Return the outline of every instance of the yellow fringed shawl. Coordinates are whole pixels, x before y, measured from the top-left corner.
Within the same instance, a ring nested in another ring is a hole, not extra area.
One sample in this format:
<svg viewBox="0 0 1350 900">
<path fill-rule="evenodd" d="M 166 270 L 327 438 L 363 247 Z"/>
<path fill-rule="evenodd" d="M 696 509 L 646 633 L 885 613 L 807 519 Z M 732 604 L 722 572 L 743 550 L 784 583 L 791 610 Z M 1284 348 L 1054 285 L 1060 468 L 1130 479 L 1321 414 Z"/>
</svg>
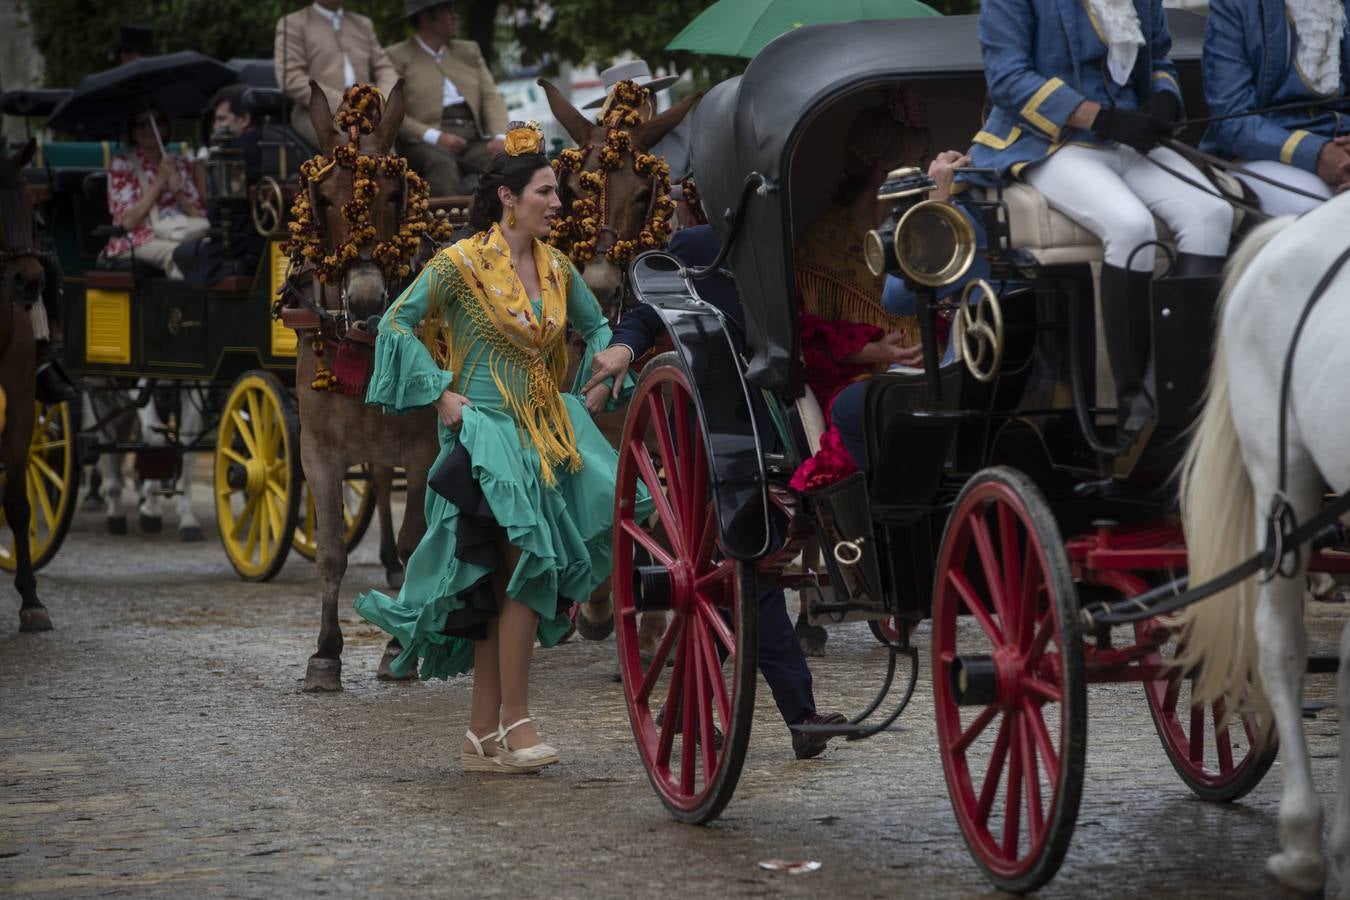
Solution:
<svg viewBox="0 0 1350 900">
<path fill-rule="evenodd" d="M 917 318 L 913 316 L 895 316 L 886 312 L 881 305 L 885 277 L 873 276 L 866 264 L 861 235 L 856 233 L 847 208 L 837 207 L 813 223 L 801 237 L 794 252 L 796 288 L 805 310 L 821 318 L 873 325 L 888 333 L 898 331 L 907 334 L 906 344 L 916 343 L 920 337 Z"/>
<path fill-rule="evenodd" d="M 548 487 L 557 483 L 553 468 L 564 463 L 570 472 L 580 471 L 581 463 L 571 422 L 558 387 L 567 371 L 566 321 L 567 295 L 570 284 L 570 264 L 561 253 L 536 240 L 532 250 L 541 286 L 541 312 L 536 316 L 522 284 L 511 265 L 510 253 L 500 229 L 494 225 L 491 230 L 460 241 L 438 253 L 429 264 L 446 283 L 445 289 L 433 290 L 421 339 L 440 366 L 454 373 L 456 386 L 466 380 L 485 355 L 496 386 L 521 435 L 540 454 L 542 479 Z M 455 302 L 477 329 L 484 344 L 472 360 L 467 357 L 473 341 L 454 340 L 447 303 Z"/>
</svg>

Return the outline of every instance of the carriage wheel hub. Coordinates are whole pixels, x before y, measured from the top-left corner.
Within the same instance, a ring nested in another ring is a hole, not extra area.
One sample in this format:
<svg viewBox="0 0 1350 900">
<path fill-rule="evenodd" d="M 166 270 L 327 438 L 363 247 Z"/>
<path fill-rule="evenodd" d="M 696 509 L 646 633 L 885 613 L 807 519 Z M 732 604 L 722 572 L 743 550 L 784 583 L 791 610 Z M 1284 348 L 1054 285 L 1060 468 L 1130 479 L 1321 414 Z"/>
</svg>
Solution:
<svg viewBox="0 0 1350 900">
<path fill-rule="evenodd" d="M 676 610 L 688 610 L 692 608 L 695 592 L 695 575 L 693 566 L 689 561 L 681 559 L 669 568 L 671 595 L 671 609 Z"/>
<path fill-rule="evenodd" d="M 265 489 L 267 478 L 267 467 L 263 461 L 255 457 L 248 460 L 244 467 L 245 481 L 245 489 L 250 495 L 259 493 Z"/>
<path fill-rule="evenodd" d="M 998 704 L 1006 710 L 1012 710 L 1020 704 L 1023 694 L 1022 680 L 1025 674 L 1025 656 L 1019 652 L 1004 647 L 996 649 L 993 659 L 997 673 Z"/>
</svg>

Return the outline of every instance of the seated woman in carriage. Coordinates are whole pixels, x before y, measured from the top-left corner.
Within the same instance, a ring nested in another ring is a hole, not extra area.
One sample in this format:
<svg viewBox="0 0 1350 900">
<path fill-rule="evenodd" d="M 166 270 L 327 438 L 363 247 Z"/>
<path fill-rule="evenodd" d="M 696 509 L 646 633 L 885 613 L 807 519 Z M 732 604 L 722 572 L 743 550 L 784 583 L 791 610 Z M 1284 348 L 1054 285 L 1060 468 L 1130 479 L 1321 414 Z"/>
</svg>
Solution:
<svg viewBox="0 0 1350 900">
<path fill-rule="evenodd" d="M 900 165 L 914 165 L 924 154 L 927 138 L 921 103 L 913 87 L 901 86 L 886 107 L 872 107 L 858 114 L 848 132 L 846 165 L 835 194 L 835 206 L 806 230 L 795 251 L 796 286 L 801 300 L 801 341 L 807 381 L 831 426 L 821 437 L 820 450 L 794 473 L 793 487 L 800 490 L 824 487 L 865 466 L 862 403 L 868 376 L 893 366 L 922 367 L 914 293 L 902 278 L 872 275 L 862 254 L 862 237 L 887 217 L 888 205 L 877 200 L 878 189 L 889 171 Z M 932 160 L 927 172 L 936 186 L 927 199 L 948 200 L 954 194 L 956 170 L 970 162 L 962 151 L 945 150 Z M 969 279 L 987 275 L 988 263 L 981 256 L 966 276 L 939 292 L 939 297 L 959 293 Z M 983 234 L 978 218 L 964 212 L 977 234 Z"/>
<path fill-rule="evenodd" d="M 883 307 L 884 278 L 871 273 L 863 254 L 863 237 L 884 220 L 886 212 L 876 195 L 888 171 L 921 155 L 924 141 L 916 92 L 902 86 L 885 106 L 871 106 L 856 115 L 847 133 L 845 166 L 834 192 L 832 208 L 805 230 L 795 249 L 795 285 L 800 300 L 801 344 L 807 382 L 827 419 L 835 397 L 850 384 L 895 364 L 921 365 L 918 323 L 913 315 L 894 316 Z M 792 488 L 803 491 L 837 482 L 856 468 L 835 426 L 821 436 L 819 452 L 803 464 L 793 476 Z"/>
<path fill-rule="evenodd" d="M 173 258 L 174 250 L 185 240 L 201 236 L 206 230 L 206 209 L 185 159 L 164 149 L 162 137 L 170 125 L 167 115 L 148 103 L 132 113 L 127 130 L 129 149 L 111 160 L 108 183 L 108 201 L 113 223 L 125 229 L 127 235 L 110 237 L 102 256 L 111 261 L 134 256 L 162 269 L 169 278 L 182 278 Z"/>
<path fill-rule="evenodd" d="M 1270 180 L 1240 176 L 1258 198 L 1262 209 L 1273 215 L 1302 214 L 1350 183 L 1350 141 L 1342 105 L 1327 102 L 1346 97 L 1350 43 L 1345 0 L 1268 0 L 1256 5 L 1247 0 L 1213 0 L 1206 29 L 1203 59 L 1205 98 L 1213 115 L 1231 117 L 1210 124 L 1200 148 L 1241 162 L 1245 169 Z M 1257 116 L 1241 114 L 1277 106 Z M 1308 107 L 1282 108 L 1307 101 Z M 1282 190 L 1280 184 L 1299 191 Z"/>
<path fill-rule="evenodd" d="M 1202 174 L 1172 149 L 1160 146 L 1182 114 L 1182 106 L 1176 71 L 1169 58 L 1171 40 L 1160 0 L 1092 0 L 1071 4 L 1042 0 L 985 0 L 980 9 L 979 32 L 992 111 L 975 140 L 973 163 L 1028 182 L 1050 204 L 1101 238 L 1104 252 L 1100 294 L 1103 329 L 1122 416 L 1121 438 L 1137 434 L 1154 416 L 1154 401 L 1146 385 L 1150 341 L 1148 293 L 1154 267 L 1155 214 L 1175 233 L 1179 250 L 1173 272 L 1184 276 L 1219 273 L 1228 249 L 1234 214 L 1227 202 L 1168 173 L 1162 166 L 1203 185 Z"/>
</svg>

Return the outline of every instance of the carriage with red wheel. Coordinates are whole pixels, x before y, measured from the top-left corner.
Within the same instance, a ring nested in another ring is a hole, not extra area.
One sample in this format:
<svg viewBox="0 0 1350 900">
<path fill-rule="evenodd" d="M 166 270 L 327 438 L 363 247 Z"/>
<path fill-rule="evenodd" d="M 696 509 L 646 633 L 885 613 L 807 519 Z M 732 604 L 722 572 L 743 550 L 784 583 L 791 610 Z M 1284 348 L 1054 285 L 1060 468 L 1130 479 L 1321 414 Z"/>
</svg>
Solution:
<svg viewBox="0 0 1350 900">
<path fill-rule="evenodd" d="M 652 786 L 675 819 L 700 824 L 718 817 L 735 790 L 748 744 L 756 678 L 756 596 L 774 587 L 802 591 L 816 620 L 872 619 L 890 649 L 885 686 L 863 712 L 832 731 L 851 740 L 886 732 L 915 688 L 920 655 L 910 637 L 926 619 L 939 750 L 958 824 L 974 857 L 997 887 L 1024 893 L 1050 881 L 1068 852 L 1084 783 L 1088 683 L 1139 682 L 1164 749 L 1185 785 L 1205 800 L 1236 800 L 1260 782 L 1275 758 L 1252 712 L 1228 721 L 1220 709 L 1190 703 L 1189 673 L 1168 665 L 1177 637 L 1156 618 L 1121 629 L 1084 627 L 1083 606 L 1135 596 L 1186 571 L 1186 552 L 1169 483 L 1204 386 L 1219 278 L 1159 275 L 1149 297 L 1157 398 L 1151 422 L 1140 432 L 1121 436 L 1094 306 L 1094 272 L 1103 255 L 1099 242 L 1024 185 L 970 191 L 961 201 L 988 234 L 983 249 L 952 203 L 926 199 L 921 177 L 896 191 L 892 223 L 870 237 L 875 268 L 897 271 L 915 292 L 926 367 L 872 376 L 863 403 L 868 466 L 864 506 L 840 504 L 829 488 L 800 494 L 787 487 L 790 474 L 817 449 L 821 410 L 804 385 L 793 255 L 795 241 L 828 204 L 820 173 L 839 170 L 842 135 L 852 115 L 907 82 L 927 104 L 931 148 L 965 147 L 980 125 L 985 86 L 973 16 L 813 26 L 770 43 L 741 76 L 712 88 L 693 115 L 692 148 L 699 188 L 745 308 L 744 330 L 699 295 L 700 271 L 658 251 L 639 256 L 630 269 L 635 296 L 658 311 L 675 349 L 647 363 L 629 406 L 620 449 L 613 578 L 620 663 L 632 729 Z M 1203 18 L 1172 12 L 1173 57 L 1196 109 Z M 668 610 L 673 620 L 653 658 L 639 655 L 636 619 L 646 610 Z M 988 259 L 990 275 L 953 294 L 942 289 L 964 279 L 977 253 Z M 639 519 L 634 501 L 643 487 L 655 497 L 655 516 Z M 938 325 L 947 320 L 953 346 L 945 358 Z M 1321 554 L 1322 569 L 1338 569 L 1339 558 Z"/>
</svg>

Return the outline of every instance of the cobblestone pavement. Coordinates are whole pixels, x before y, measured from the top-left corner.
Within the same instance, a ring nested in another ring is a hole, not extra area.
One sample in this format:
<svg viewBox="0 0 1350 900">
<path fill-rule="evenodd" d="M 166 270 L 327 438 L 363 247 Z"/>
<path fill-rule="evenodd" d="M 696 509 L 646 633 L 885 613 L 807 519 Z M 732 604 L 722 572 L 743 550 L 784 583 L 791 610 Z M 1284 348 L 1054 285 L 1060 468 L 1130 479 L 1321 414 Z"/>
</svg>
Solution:
<svg viewBox="0 0 1350 900">
<path fill-rule="evenodd" d="M 469 681 L 385 685 L 374 678 L 384 639 L 350 612 L 355 591 L 380 581 L 373 530 L 356 554 L 344 587 L 345 694 L 308 696 L 298 690 L 318 626 L 312 566 L 295 555 L 272 584 L 248 584 L 236 579 L 209 523 L 206 543 L 180 544 L 173 533 L 108 537 L 97 515 L 81 514 L 61 555 L 40 576 L 40 588 L 58 630 L 45 635 L 18 635 L 16 595 L 0 609 L 0 892 L 24 895 L 240 896 L 746 896 L 957 897 L 993 894 L 962 842 L 949 804 L 936 745 L 927 665 L 901 731 L 854 744 L 837 743 L 817 761 L 797 762 L 765 689 L 761 689 L 751 752 L 735 799 L 715 825 L 691 828 L 669 819 L 640 769 L 614 673 L 614 643 L 570 643 L 537 655 L 535 712 L 565 761 L 538 777 L 468 778 L 459 773 L 457 754 L 466 719 Z M 1091 689 L 1087 779 L 1077 831 L 1066 864 L 1043 896 L 1272 896 L 1261 866 L 1275 846 L 1279 767 L 1239 805 L 1209 805 L 1191 797 L 1165 759 L 1137 684 Z M 884 653 L 862 624 L 833 630 L 825 658 L 812 661 L 823 708 L 860 709 L 883 670 Z M 1328 799 L 1335 783 L 1335 723 L 1325 711 L 1309 725 L 1318 787 Z M 1340 607 L 1315 605 L 1313 650 L 1333 653 L 1344 614 Z M 820 871 L 796 876 L 760 870 L 756 862 L 769 857 L 819 860 Z M 1313 698 L 1331 699 L 1332 678 L 1311 681 Z M 209 492 L 201 492 L 196 508 L 210 519 Z"/>
</svg>

